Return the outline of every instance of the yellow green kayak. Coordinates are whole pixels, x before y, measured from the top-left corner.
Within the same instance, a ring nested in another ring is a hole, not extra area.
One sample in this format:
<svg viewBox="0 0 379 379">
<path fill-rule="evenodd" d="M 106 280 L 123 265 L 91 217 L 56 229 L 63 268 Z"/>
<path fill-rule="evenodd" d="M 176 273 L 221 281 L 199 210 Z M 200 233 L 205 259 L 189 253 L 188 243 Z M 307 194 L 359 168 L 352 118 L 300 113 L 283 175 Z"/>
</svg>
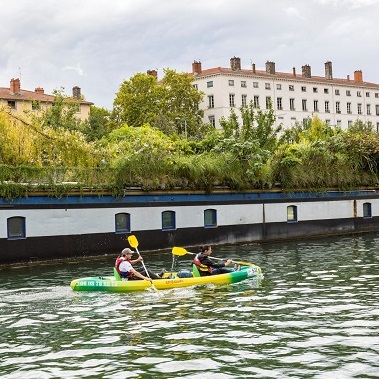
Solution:
<svg viewBox="0 0 379 379">
<path fill-rule="evenodd" d="M 222 285 L 236 283 L 251 279 L 262 279 L 263 275 L 260 267 L 254 264 L 246 263 L 246 265 L 242 265 L 238 271 L 233 271 L 229 273 L 206 276 L 198 276 L 198 272 L 192 272 L 188 271 L 184 273 L 180 271 L 171 273 L 165 273 L 163 278 L 153 280 L 154 287 L 159 290 L 169 289 L 209 284 Z M 115 276 L 98 276 L 81 278 L 72 280 L 70 287 L 76 291 L 95 291 L 118 292 L 140 291 L 148 289 L 153 286 L 149 281 L 141 280 L 132 280 L 124 281 Z"/>
</svg>

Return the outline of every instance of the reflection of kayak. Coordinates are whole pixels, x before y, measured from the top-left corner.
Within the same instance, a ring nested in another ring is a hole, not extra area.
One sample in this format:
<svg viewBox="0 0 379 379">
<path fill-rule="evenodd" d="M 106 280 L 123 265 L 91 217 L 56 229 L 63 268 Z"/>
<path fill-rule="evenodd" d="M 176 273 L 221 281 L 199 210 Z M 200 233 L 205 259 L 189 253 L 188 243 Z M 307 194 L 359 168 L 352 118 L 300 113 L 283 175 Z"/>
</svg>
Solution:
<svg viewBox="0 0 379 379">
<path fill-rule="evenodd" d="M 184 270 L 173 273 L 166 273 L 162 279 L 157 279 L 153 280 L 154 285 L 158 290 L 209 284 L 219 285 L 236 283 L 250 279 L 259 279 L 263 278 L 260 266 L 246 263 L 246 265 L 242 265 L 239 270 L 224 274 L 205 276 L 198 276 L 198 273 Z M 145 290 L 152 286 L 150 282 L 143 280 L 137 280 L 125 281 L 121 280 L 115 276 L 96 276 L 77 279 L 73 280 L 70 285 L 73 290 L 78 291 L 96 291 L 119 292 L 124 292 Z"/>
</svg>

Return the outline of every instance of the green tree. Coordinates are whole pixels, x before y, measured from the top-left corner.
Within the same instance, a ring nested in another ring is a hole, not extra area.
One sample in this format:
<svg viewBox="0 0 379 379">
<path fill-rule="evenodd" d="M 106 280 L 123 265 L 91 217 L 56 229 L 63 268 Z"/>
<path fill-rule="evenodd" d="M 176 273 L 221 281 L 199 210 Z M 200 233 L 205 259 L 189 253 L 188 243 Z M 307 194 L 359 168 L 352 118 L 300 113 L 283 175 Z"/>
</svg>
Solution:
<svg viewBox="0 0 379 379">
<path fill-rule="evenodd" d="M 163 80 L 159 83 L 154 76 L 141 73 L 136 74 L 129 80 L 122 83 L 114 101 L 114 107 L 112 115 L 112 119 L 120 126 L 124 124 L 135 127 L 141 126 L 147 123 L 156 128 L 168 134 L 176 133 L 200 138 L 207 132 L 206 128 L 201 129 L 201 118 L 203 114 L 199 107 L 203 94 L 197 90 L 192 85 L 193 79 L 186 73 L 177 73 L 173 70 L 165 69 Z M 203 131 L 199 137 L 199 130 Z"/>
<path fill-rule="evenodd" d="M 112 128 L 110 120 L 111 113 L 107 109 L 94 106 L 91 106 L 88 120 L 84 121 L 84 129 L 83 131 L 89 141 L 93 141 L 98 140 L 104 137 L 108 136 Z"/>
<path fill-rule="evenodd" d="M 82 123 L 76 116 L 76 114 L 80 105 L 80 101 L 72 98 L 64 94 L 64 89 L 62 86 L 61 89 L 53 91 L 54 99 L 52 106 L 47 108 L 46 110 L 42 112 L 42 115 L 33 117 L 38 120 L 36 121 L 44 125 L 48 126 L 54 129 L 64 128 L 70 130 L 80 130 L 84 127 Z"/>
</svg>

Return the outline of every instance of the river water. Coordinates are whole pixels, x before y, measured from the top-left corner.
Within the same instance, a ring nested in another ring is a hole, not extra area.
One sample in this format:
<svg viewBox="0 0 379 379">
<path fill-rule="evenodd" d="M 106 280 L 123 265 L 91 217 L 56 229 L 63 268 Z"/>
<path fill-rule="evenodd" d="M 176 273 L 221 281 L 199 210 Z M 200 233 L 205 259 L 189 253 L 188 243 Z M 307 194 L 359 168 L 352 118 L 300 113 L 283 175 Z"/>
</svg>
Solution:
<svg viewBox="0 0 379 379">
<path fill-rule="evenodd" d="M 378 249 L 379 235 L 369 234 L 362 236 L 344 237 L 270 244 L 259 244 L 213 247 L 213 256 L 249 260 L 261 266 L 266 278 L 259 284 L 253 281 L 220 287 L 210 286 L 153 292 L 116 294 L 72 291 L 68 285 L 73 278 L 95 275 L 111 275 L 115 255 L 0 268 L 0 378 L 118 378 L 168 378 L 215 379 L 256 378 L 328 378 L 379 378 L 379 256 Z M 171 253 L 145 255 L 145 265 L 155 271 L 171 265 Z M 188 268 L 191 256 L 187 255 L 179 258 L 179 268 Z M 140 241 L 140 250 L 143 255 L 143 241 Z"/>
</svg>

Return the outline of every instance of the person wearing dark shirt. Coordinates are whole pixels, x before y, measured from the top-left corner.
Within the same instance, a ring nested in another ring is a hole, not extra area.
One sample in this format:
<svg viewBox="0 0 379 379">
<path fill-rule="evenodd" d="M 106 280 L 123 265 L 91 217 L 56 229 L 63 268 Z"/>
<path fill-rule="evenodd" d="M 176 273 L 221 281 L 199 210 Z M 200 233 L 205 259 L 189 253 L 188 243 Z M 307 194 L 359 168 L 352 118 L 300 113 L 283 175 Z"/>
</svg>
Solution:
<svg viewBox="0 0 379 379">
<path fill-rule="evenodd" d="M 201 276 L 222 274 L 234 271 L 233 269 L 227 267 L 232 263 L 232 259 L 228 259 L 224 262 L 216 262 L 210 257 L 212 250 L 210 245 L 206 245 L 202 247 L 200 252 L 194 257 L 193 263 L 196 265 Z"/>
</svg>

